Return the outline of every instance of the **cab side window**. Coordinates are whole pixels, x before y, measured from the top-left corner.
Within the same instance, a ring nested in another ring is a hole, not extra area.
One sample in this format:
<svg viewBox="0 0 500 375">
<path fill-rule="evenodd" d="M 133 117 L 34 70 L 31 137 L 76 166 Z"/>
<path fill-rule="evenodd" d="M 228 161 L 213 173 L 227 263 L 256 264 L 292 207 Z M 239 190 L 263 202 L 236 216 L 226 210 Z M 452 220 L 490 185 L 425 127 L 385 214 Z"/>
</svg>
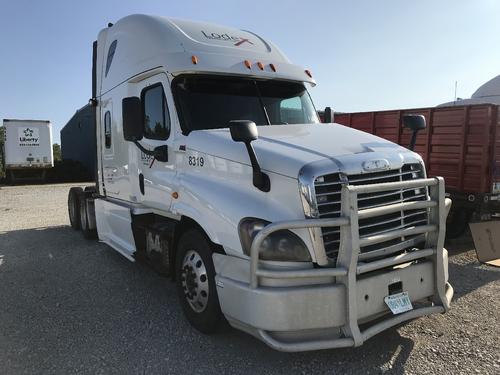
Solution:
<svg viewBox="0 0 500 375">
<path fill-rule="evenodd" d="M 106 148 L 110 148 L 111 146 L 111 115 L 110 111 L 108 111 L 105 113 L 104 120 L 104 128 L 105 142 L 105 146 Z"/>
<path fill-rule="evenodd" d="M 170 134 L 170 119 L 166 99 L 163 88 L 161 84 L 158 84 L 145 88 L 142 93 L 142 98 L 144 118 L 144 136 L 149 139 L 166 140 Z"/>
</svg>

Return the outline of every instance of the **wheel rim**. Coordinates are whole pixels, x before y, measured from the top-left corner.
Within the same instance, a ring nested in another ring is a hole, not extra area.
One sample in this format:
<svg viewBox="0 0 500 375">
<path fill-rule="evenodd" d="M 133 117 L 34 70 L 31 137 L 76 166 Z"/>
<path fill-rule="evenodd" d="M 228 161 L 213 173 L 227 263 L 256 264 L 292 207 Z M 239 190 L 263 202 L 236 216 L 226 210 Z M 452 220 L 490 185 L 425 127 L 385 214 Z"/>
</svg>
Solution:
<svg viewBox="0 0 500 375">
<path fill-rule="evenodd" d="M 194 250 L 189 250 L 186 254 L 183 260 L 181 271 L 181 278 L 182 286 L 186 300 L 187 300 L 190 306 L 194 311 L 199 313 L 205 310 L 208 304 L 209 290 L 208 276 L 205 265 L 200 255 Z"/>
</svg>

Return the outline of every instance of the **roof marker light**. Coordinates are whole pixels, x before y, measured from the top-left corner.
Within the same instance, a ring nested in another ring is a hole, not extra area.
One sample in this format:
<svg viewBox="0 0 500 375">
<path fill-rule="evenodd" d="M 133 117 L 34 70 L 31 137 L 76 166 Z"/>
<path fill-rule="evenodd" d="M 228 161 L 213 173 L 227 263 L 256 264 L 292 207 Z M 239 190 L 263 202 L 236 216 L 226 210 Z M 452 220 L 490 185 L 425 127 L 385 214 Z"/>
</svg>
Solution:
<svg viewBox="0 0 500 375">
<path fill-rule="evenodd" d="M 260 70 L 264 70 L 264 66 L 261 62 L 257 62 L 257 66 L 258 66 Z"/>
<path fill-rule="evenodd" d="M 312 74 L 310 70 L 306 69 L 305 72 L 310 78 L 312 78 Z"/>
<path fill-rule="evenodd" d="M 249 69 L 251 69 L 251 64 L 249 60 L 245 60 L 244 63 L 245 66 Z"/>
<path fill-rule="evenodd" d="M 196 65 L 198 63 L 198 59 L 197 57 L 193 55 L 191 58 L 193 64 Z"/>
<path fill-rule="evenodd" d="M 270 63 L 272 64 L 269 64 L 270 67 L 273 72 L 276 72 L 276 68 L 274 64 Z"/>
</svg>

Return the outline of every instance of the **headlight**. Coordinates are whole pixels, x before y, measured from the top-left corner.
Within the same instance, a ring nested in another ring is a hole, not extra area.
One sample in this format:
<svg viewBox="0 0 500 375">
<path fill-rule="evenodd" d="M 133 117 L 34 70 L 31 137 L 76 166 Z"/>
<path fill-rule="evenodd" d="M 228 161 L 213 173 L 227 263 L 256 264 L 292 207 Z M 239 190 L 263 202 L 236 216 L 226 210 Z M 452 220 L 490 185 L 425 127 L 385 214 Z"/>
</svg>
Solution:
<svg viewBox="0 0 500 375">
<path fill-rule="evenodd" d="M 265 238 L 261 245 L 260 254 L 259 259 L 265 260 L 282 261 L 301 261 L 306 262 L 311 260 L 309 252 L 303 241 L 295 234 L 288 230 L 281 230 L 271 234 Z M 270 222 L 261 219 L 253 218 L 246 218 L 240 221 L 239 228 L 239 233 L 240 239 L 244 253 L 250 256 L 250 250 L 252 242 L 258 232 L 264 228 Z"/>
</svg>

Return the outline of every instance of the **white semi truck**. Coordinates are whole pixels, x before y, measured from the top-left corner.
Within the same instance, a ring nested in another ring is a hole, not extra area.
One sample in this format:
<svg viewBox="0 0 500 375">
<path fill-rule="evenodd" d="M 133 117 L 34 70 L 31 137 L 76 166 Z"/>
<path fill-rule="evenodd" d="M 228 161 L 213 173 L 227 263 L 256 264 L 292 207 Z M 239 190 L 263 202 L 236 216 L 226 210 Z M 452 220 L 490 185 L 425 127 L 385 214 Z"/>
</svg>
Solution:
<svg viewBox="0 0 500 375">
<path fill-rule="evenodd" d="M 40 120 L 3 119 L 3 123 L 5 135 L 4 150 L 4 165 L 7 176 L 12 182 L 23 179 L 45 179 L 47 170 L 54 166 L 52 143 L 52 126 L 50 121 Z"/>
<path fill-rule="evenodd" d="M 447 251 L 443 248 L 446 216 L 451 202 L 445 198 L 443 179 L 428 179 L 421 157 L 412 151 L 372 135 L 332 123 L 320 123 L 306 87 L 316 85 L 310 71 L 291 63 L 274 44 L 251 32 L 216 25 L 144 15 L 130 15 L 101 31 L 94 43 L 92 104 L 96 114 L 97 174 L 96 186 L 70 189 L 68 203 L 71 225 L 89 237 L 96 237 L 132 261 L 142 257 L 175 279 L 182 308 L 189 322 L 201 332 L 212 333 L 225 318 L 232 326 L 254 335 L 273 348 L 287 352 L 357 346 L 387 328 L 420 316 L 447 311 L 454 291 L 448 282 Z M 410 116 L 404 120 L 414 128 L 423 127 L 422 118 Z"/>
</svg>

